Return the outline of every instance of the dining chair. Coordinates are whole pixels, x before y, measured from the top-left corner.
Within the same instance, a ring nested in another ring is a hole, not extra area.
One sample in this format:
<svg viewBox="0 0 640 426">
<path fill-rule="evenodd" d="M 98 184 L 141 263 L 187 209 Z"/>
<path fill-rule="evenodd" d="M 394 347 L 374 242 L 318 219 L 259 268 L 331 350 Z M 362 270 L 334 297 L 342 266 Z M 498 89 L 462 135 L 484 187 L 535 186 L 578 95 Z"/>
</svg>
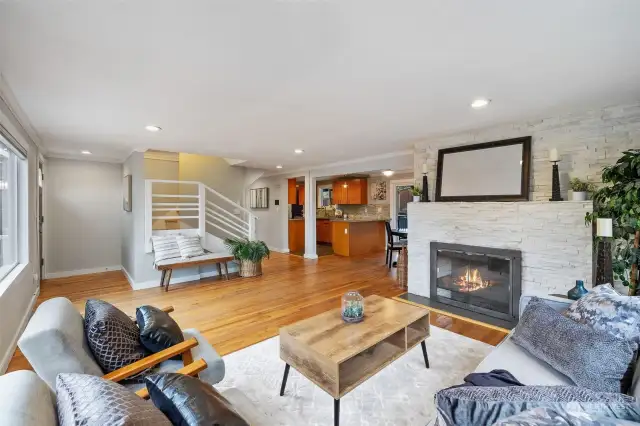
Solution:
<svg viewBox="0 0 640 426">
<path fill-rule="evenodd" d="M 385 224 L 387 236 L 387 243 L 385 260 L 385 264 L 389 266 L 389 269 L 391 269 L 393 262 L 393 251 L 399 251 L 407 245 L 407 240 L 395 240 L 394 237 L 399 237 L 399 235 L 392 230 L 391 226 L 389 221 L 386 221 Z"/>
</svg>

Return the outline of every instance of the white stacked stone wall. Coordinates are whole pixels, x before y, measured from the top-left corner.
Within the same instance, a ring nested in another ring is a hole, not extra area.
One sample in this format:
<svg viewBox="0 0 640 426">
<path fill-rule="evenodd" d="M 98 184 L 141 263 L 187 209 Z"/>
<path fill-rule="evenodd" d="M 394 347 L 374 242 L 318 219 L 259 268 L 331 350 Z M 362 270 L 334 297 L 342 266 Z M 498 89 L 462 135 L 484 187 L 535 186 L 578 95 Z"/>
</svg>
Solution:
<svg viewBox="0 0 640 426">
<path fill-rule="evenodd" d="M 592 211 L 592 202 L 550 202 L 546 202 L 410 203 L 408 207 L 409 238 L 408 253 L 408 292 L 426 297 L 430 297 L 430 241 L 517 250 L 522 251 L 522 292 L 528 294 L 564 294 L 575 285 L 577 279 L 584 280 L 587 288 L 591 288 L 593 275 L 592 228 L 584 223 L 585 213 Z"/>
<path fill-rule="evenodd" d="M 570 178 L 576 177 L 598 183 L 601 179 L 601 168 L 607 165 L 614 163 L 626 149 L 640 148 L 640 102 L 631 104 L 612 106 L 580 112 L 496 126 L 440 137 L 431 138 L 417 142 L 414 146 L 415 153 L 414 157 L 415 177 L 421 181 L 422 164 L 427 162 L 429 174 L 430 196 L 434 200 L 438 150 L 444 148 L 528 136 L 532 136 L 532 161 L 530 187 L 530 200 L 548 200 L 551 196 L 551 164 L 548 160 L 550 149 L 557 148 L 561 158 L 559 165 L 561 184 L 561 193 L 564 199 L 568 199 L 568 182 Z"/>
</svg>

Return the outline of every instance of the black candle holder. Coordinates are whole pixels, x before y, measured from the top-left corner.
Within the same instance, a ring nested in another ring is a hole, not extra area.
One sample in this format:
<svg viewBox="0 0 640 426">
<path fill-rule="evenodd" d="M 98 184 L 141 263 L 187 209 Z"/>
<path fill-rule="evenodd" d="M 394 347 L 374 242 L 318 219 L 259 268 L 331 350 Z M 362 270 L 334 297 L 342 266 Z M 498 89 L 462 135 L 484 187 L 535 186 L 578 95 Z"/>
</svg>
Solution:
<svg viewBox="0 0 640 426">
<path fill-rule="evenodd" d="M 421 198 L 421 202 L 430 202 L 429 197 L 428 181 L 428 177 L 426 173 L 424 175 L 423 173 L 422 191 Z"/>
<path fill-rule="evenodd" d="M 559 176 L 558 161 L 554 161 L 552 168 L 552 198 L 549 199 L 549 201 L 563 201 L 563 199 L 560 195 L 560 181 Z"/>
</svg>

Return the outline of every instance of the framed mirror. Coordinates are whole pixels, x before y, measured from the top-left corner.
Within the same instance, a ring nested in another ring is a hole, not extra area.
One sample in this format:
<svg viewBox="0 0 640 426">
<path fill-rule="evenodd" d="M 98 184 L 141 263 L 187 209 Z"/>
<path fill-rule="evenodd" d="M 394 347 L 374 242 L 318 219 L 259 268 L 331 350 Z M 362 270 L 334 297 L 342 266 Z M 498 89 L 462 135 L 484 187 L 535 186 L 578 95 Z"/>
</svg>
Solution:
<svg viewBox="0 0 640 426">
<path fill-rule="evenodd" d="M 438 151 L 438 158 L 436 184 L 436 201 L 527 201 L 529 197 L 530 163 L 531 157 L 531 137 L 522 137 L 513 139 L 442 149 Z"/>
</svg>

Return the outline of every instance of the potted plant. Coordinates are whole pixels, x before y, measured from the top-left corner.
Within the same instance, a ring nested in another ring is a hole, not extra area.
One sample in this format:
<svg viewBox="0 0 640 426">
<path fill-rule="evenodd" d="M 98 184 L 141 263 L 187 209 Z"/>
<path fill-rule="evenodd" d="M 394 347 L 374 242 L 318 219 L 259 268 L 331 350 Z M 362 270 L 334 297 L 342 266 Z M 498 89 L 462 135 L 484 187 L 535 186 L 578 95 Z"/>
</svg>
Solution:
<svg viewBox="0 0 640 426">
<path fill-rule="evenodd" d="M 239 275 L 242 277 L 250 277 L 262 275 L 262 260 L 269 257 L 270 253 L 269 249 L 264 241 L 251 241 L 247 239 L 238 239 L 226 238 L 224 243 L 231 253 L 240 264 L 240 268 Z"/>
<path fill-rule="evenodd" d="M 587 198 L 587 193 L 593 193 L 595 190 L 595 185 L 592 183 L 583 181 L 576 177 L 570 180 L 570 187 L 572 191 L 572 201 L 585 201 Z"/>
<path fill-rule="evenodd" d="M 422 194 L 420 187 L 418 185 L 414 185 L 411 190 L 411 191 L 413 198 L 413 202 L 419 202 Z"/>
<path fill-rule="evenodd" d="M 602 181 L 607 185 L 594 192 L 594 212 L 586 214 L 585 219 L 588 225 L 598 218 L 611 218 L 613 226 L 613 245 L 612 263 L 614 277 L 625 285 L 629 287 L 629 295 L 637 295 L 639 276 L 640 251 L 639 247 L 640 241 L 640 149 L 632 149 L 624 152 L 622 157 L 614 164 L 603 168 Z"/>
</svg>

